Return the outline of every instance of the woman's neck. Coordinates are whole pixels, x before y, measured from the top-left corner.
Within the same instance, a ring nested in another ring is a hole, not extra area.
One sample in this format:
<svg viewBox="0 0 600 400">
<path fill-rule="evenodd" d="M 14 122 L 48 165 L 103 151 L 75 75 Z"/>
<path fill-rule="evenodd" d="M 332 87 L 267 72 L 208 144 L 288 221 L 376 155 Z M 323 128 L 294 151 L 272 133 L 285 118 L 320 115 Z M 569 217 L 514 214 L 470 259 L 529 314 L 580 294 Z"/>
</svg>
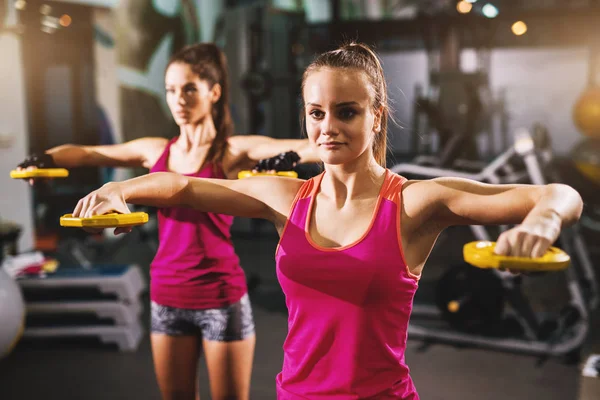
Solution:
<svg viewBox="0 0 600 400">
<path fill-rule="evenodd" d="M 382 183 L 386 173 L 386 169 L 378 164 L 369 152 L 365 153 L 352 162 L 339 165 L 331 165 L 325 164 L 325 173 L 321 186 L 321 192 L 329 197 L 335 199 L 338 204 L 343 204 L 352 200 L 357 200 L 371 197 L 378 194 Z"/>
<path fill-rule="evenodd" d="M 200 122 L 202 123 L 184 125 L 180 126 L 180 134 L 176 141 L 176 145 L 182 150 L 190 152 L 197 149 L 208 147 L 210 147 L 216 136 L 216 131 L 213 124 L 210 122 Z"/>
</svg>

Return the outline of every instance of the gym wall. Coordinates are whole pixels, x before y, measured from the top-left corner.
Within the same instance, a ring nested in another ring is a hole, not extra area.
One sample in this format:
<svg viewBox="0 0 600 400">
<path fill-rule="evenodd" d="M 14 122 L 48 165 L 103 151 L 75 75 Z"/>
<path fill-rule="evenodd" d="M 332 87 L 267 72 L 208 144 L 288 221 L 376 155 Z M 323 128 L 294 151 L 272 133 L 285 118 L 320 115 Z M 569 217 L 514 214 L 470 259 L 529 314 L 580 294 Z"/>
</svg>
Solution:
<svg viewBox="0 0 600 400">
<path fill-rule="evenodd" d="M 25 91 L 22 62 L 20 36 L 10 29 L 17 23 L 17 15 L 11 1 L 7 0 L 0 0 L 0 50 L 2 57 L 0 64 L 0 170 L 4 172 L 0 174 L 0 219 L 16 223 L 23 228 L 18 245 L 20 251 L 26 251 L 33 248 L 33 214 L 30 188 L 24 182 L 10 179 L 8 172 L 26 157 L 28 146 L 28 131 L 26 113 Z"/>
<path fill-rule="evenodd" d="M 388 122 L 388 145 L 392 148 L 394 152 L 403 153 L 409 152 L 411 148 L 412 115 L 415 102 L 415 87 L 418 82 L 424 88 L 428 80 L 427 54 L 423 51 L 408 51 L 400 53 L 381 54 L 382 63 L 387 79 L 389 97 L 392 114 L 396 123 Z"/>
<path fill-rule="evenodd" d="M 509 134 L 522 127 L 529 128 L 536 122 L 542 122 L 549 128 L 555 152 L 562 155 L 567 153 L 582 138 L 573 122 L 572 114 L 573 106 L 587 84 L 588 60 L 588 53 L 587 49 L 569 48 L 548 48 L 546 49 L 498 49 L 491 52 L 490 84 L 495 98 L 500 90 L 505 89 L 506 105 L 509 118 Z M 428 73 L 427 56 L 424 50 L 391 54 L 382 54 L 383 67 L 388 78 L 388 88 L 395 118 L 400 126 L 389 124 L 389 143 L 395 152 L 405 152 L 410 150 L 410 131 L 412 123 L 412 114 L 415 98 L 415 86 L 418 82 L 425 89 L 428 83 Z M 461 55 L 461 66 L 466 73 L 475 69 L 475 59 L 473 50 L 464 50 Z M 493 136 L 498 139 L 499 133 Z M 482 142 L 484 148 L 488 145 Z"/>
<path fill-rule="evenodd" d="M 94 57 L 96 102 L 104 117 L 103 125 L 101 135 L 101 141 L 107 143 L 122 143 L 123 135 L 121 122 L 121 110 L 119 101 L 119 90 L 117 70 L 117 58 L 114 35 L 115 29 L 115 22 L 114 13 L 110 8 L 93 8 L 92 18 L 94 29 Z M 108 169 L 104 171 L 103 181 L 116 180 L 124 180 L 129 174 L 126 169 Z"/>
<path fill-rule="evenodd" d="M 553 149 L 557 154 L 566 155 L 582 137 L 573 121 L 572 114 L 575 103 L 587 85 L 588 69 L 588 53 L 586 49 L 571 48 L 557 49 L 510 49 L 493 51 L 490 77 L 492 89 L 506 88 L 506 103 L 509 116 L 509 134 L 521 127 L 530 128 L 534 122 L 542 122 L 547 126 L 552 137 Z"/>
<path fill-rule="evenodd" d="M 147 136 L 172 137 L 177 131 L 168 110 L 164 97 L 164 72 L 168 61 L 173 52 L 187 44 L 198 41 L 199 29 L 195 1 L 171 2 L 162 1 L 150 2 L 143 2 L 128 0 L 121 0 L 114 10 L 115 16 L 115 36 L 118 68 L 119 94 L 123 140 L 127 141 Z"/>
</svg>

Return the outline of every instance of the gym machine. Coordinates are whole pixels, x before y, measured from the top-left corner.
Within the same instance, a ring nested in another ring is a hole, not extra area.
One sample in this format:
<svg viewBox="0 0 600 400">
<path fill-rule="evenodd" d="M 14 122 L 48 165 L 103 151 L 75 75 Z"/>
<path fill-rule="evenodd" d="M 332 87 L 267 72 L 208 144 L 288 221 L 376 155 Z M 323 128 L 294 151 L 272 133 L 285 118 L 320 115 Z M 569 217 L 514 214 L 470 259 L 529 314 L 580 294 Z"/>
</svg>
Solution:
<svg viewBox="0 0 600 400">
<path fill-rule="evenodd" d="M 571 267 L 563 271 L 566 276 L 567 288 L 570 299 L 557 315 L 543 315 L 533 310 L 521 287 L 524 279 L 535 279 L 535 275 L 517 275 L 496 269 L 476 269 L 466 264 L 450 267 L 437 283 L 435 305 L 414 304 L 408 336 L 428 342 L 438 342 L 464 346 L 472 346 L 512 352 L 527 353 L 545 358 L 551 356 L 570 358 L 578 356 L 579 351 L 587 336 L 589 325 L 589 312 L 598 306 L 598 290 L 594 269 L 578 226 L 570 228 L 563 230 L 557 242 L 571 257 Z M 398 164 L 390 169 L 395 173 L 416 178 L 459 177 L 490 183 L 520 183 L 545 184 L 547 181 L 543 171 L 539 145 L 544 138 L 534 138 L 527 130 L 521 130 L 515 136 L 515 144 L 496 158 L 479 173 L 475 173 L 411 164 Z M 474 236 L 481 241 L 491 242 L 490 232 L 481 226 L 470 226 Z M 515 159 L 524 167 L 523 171 L 507 173 L 505 167 Z"/>
<path fill-rule="evenodd" d="M 413 111 L 411 135 L 411 153 L 417 155 L 414 162 L 419 164 L 447 168 L 456 167 L 481 169 L 482 165 L 476 161 L 499 153 L 496 148 L 496 141 L 493 132 L 498 129 L 500 135 L 500 149 L 508 148 L 507 133 L 508 118 L 501 95 L 497 100 L 493 98 L 489 81 L 489 70 L 490 58 L 487 40 L 490 32 L 479 32 L 481 38 L 474 49 L 477 61 L 476 71 L 465 72 L 461 64 L 461 32 L 454 25 L 438 26 L 430 23 L 423 23 L 422 36 L 428 56 L 429 74 L 429 86 L 426 93 L 420 85 L 415 86 L 415 99 Z M 480 135 L 486 135 L 489 149 L 481 150 L 477 140 Z M 455 165 L 457 159 L 461 160 L 459 164 Z"/>
<path fill-rule="evenodd" d="M 303 12 L 287 11 L 259 3 L 225 10 L 216 26 L 215 33 L 215 42 L 221 47 L 227 56 L 231 82 L 231 104 L 233 117 L 236 127 L 236 132 L 243 134 L 262 134 L 277 138 L 297 138 L 301 136 L 299 118 L 300 102 L 300 87 L 302 72 L 306 64 L 305 16 Z"/>
</svg>

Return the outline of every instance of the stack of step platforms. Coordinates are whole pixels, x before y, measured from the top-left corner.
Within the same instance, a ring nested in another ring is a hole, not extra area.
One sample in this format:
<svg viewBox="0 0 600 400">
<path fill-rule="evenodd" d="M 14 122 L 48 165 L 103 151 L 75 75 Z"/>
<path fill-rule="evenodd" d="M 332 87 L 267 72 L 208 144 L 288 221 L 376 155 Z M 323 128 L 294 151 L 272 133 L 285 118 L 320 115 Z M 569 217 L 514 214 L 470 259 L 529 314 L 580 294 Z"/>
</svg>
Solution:
<svg viewBox="0 0 600 400">
<path fill-rule="evenodd" d="M 23 340 L 50 339 L 74 340 L 90 338 L 99 340 L 103 343 L 114 344 L 122 351 L 136 351 L 143 335 L 143 329 L 140 320 L 143 309 L 140 297 L 146 290 L 147 285 L 139 267 L 135 265 L 111 265 L 88 268 L 61 268 L 54 273 L 43 276 L 21 278 L 17 280 L 22 290 L 27 310 L 25 329 L 23 336 Z"/>
</svg>

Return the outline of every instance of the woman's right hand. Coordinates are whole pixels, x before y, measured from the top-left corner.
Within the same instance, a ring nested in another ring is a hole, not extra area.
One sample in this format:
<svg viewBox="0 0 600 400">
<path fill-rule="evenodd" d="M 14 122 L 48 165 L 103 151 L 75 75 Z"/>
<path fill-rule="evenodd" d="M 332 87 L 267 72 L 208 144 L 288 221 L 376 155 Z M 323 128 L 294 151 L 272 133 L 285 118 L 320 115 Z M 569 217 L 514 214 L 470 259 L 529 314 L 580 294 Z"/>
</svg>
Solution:
<svg viewBox="0 0 600 400">
<path fill-rule="evenodd" d="M 30 155 L 22 162 L 17 166 L 16 170 L 34 170 L 40 168 L 55 168 L 57 167 L 51 155 L 46 153 L 42 154 L 34 154 L 36 153 Z M 34 185 L 36 181 L 35 179 L 28 179 L 28 183 L 31 185 Z"/>
<path fill-rule="evenodd" d="M 124 214 L 131 213 L 126 204 L 120 182 L 110 182 L 79 200 L 73 212 L 73 217 L 84 218 L 88 218 L 97 215 L 101 215 L 113 212 Z M 132 227 L 117 227 L 114 232 L 116 234 L 131 232 Z M 97 230 L 89 230 L 87 231 L 97 232 Z"/>
</svg>

